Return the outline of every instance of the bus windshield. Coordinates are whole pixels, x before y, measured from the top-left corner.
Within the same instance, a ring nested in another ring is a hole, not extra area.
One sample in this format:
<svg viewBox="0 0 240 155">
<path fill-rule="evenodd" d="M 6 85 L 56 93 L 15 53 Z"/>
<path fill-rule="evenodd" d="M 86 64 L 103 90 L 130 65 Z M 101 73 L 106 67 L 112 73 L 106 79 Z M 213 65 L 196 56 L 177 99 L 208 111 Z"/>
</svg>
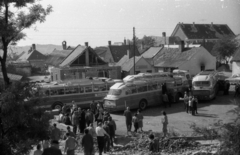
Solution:
<svg viewBox="0 0 240 155">
<path fill-rule="evenodd" d="M 185 76 L 185 73 L 181 72 L 176 72 L 178 73 L 173 73 L 173 76 Z"/>
<path fill-rule="evenodd" d="M 108 95 L 120 95 L 122 91 L 118 89 L 110 89 L 108 93 Z"/>
<path fill-rule="evenodd" d="M 196 81 L 192 84 L 195 86 L 202 86 L 209 87 L 210 86 L 210 82 L 208 81 Z"/>
</svg>

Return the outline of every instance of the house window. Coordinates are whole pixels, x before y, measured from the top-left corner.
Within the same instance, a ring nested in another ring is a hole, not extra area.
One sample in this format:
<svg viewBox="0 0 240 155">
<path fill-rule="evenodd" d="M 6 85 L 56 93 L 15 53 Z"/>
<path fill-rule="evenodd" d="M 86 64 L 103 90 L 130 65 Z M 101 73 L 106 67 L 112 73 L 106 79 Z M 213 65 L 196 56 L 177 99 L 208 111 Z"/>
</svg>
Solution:
<svg viewBox="0 0 240 155">
<path fill-rule="evenodd" d="M 145 72 L 149 73 L 152 73 L 152 70 L 148 70 Z"/>
<path fill-rule="evenodd" d="M 205 65 L 201 65 L 200 68 L 201 71 L 204 71 L 205 69 Z"/>
</svg>

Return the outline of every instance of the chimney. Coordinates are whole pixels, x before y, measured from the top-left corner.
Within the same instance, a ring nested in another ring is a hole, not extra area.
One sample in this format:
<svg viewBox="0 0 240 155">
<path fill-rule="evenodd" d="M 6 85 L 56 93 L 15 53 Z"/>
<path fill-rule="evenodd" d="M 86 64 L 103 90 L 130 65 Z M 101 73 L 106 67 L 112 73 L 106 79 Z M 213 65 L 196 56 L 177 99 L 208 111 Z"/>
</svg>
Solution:
<svg viewBox="0 0 240 155">
<path fill-rule="evenodd" d="M 182 52 L 183 52 L 184 48 L 184 41 L 181 40 L 179 43 L 179 51 Z"/>
<path fill-rule="evenodd" d="M 195 27 L 195 22 L 193 22 L 193 27 Z"/>
<path fill-rule="evenodd" d="M 66 50 L 67 49 L 67 45 L 66 41 L 63 41 L 62 44 L 63 50 Z"/>
<path fill-rule="evenodd" d="M 126 38 L 124 38 L 124 45 L 126 45 Z"/>
<path fill-rule="evenodd" d="M 130 59 L 130 51 L 128 49 L 127 52 L 128 59 Z"/>
<path fill-rule="evenodd" d="M 166 32 L 162 32 L 162 37 L 166 37 Z"/>
<path fill-rule="evenodd" d="M 213 22 L 211 22 L 211 26 L 213 26 Z"/>
<path fill-rule="evenodd" d="M 111 46 L 111 41 L 108 41 L 108 45 Z"/>
<path fill-rule="evenodd" d="M 85 56 L 85 60 L 86 66 L 89 66 L 89 55 L 88 42 L 85 42 L 86 49 Z"/>
<path fill-rule="evenodd" d="M 36 45 L 34 44 L 32 44 L 32 51 L 36 50 Z"/>
</svg>

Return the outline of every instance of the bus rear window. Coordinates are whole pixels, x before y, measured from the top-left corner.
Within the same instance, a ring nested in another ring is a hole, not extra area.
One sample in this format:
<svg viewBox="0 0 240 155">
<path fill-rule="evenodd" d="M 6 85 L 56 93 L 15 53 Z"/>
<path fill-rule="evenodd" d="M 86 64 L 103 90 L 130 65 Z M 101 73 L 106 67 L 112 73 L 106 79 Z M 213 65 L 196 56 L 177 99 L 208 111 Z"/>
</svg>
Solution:
<svg viewBox="0 0 240 155">
<path fill-rule="evenodd" d="M 110 89 L 108 93 L 110 95 L 120 95 L 122 91 L 117 89 Z"/>
<path fill-rule="evenodd" d="M 210 82 L 208 81 L 196 81 L 192 84 L 195 86 L 210 86 Z"/>
</svg>

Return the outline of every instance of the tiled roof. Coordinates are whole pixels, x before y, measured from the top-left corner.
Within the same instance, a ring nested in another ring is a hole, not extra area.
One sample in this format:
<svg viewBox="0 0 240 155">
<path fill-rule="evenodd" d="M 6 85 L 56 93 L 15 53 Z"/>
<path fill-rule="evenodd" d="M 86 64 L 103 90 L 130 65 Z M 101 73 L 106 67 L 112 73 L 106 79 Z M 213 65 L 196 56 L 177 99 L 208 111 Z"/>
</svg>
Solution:
<svg viewBox="0 0 240 155">
<path fill-rule="evenodd" d="M 9 73 L 7 74 L 9 79 L 13 81 L 20 81 L 21 80 L 23 76 L 19 75 L 11 74 Z M 1 71 L 0 74 L 0 79 L 3 79 L 3 75 Z"/>
<path fill-rule="evenodd" d="M 208 52 L 214 56 L 217 56 L 217 53 L 213 51 L 212 50 L 214 46 L 216 43 L 212 42 L 206 42 L 201 44 Z"/>
<path fill-rule="evenodd" d="M 71 63 L 75 60 L 81 55 L 83 55 L 81 54 L 85 51 L 86 47 L 87 46 L 82 46 L 78 45 L 67 57 L 63 60 L 59 66 L 62 67 L 70 65 L 70 63 Z"/>
<path fill-rule="evenodd" d="M 103 47 L 96 47 L 94 50 L 97 55 L 102 59 L 104 60 L 106 53 L 109 48 L 107 47 L 101 46 Z"/>
<path fill-rule="evenodd" d="M 194 47 L 190 49 L 184 49 L 184 51 L 182 52 L 180 52 L 179 48 L 163 48 L 160 52 L 159 56 L 154 63 L 154 66 L 159 67 L 171 67 L 175 68 L 178 67 L 182 64 L 191 59 L 193 55 L 194 55 L 198 52 L 201 52 L 201 50 L 206 50 L 202 47 Z"/>
<path fill-rule="evenodd" d="M 58 50 L 54 49 L 52 53 L 48 56 L 46 61 L 45 63 L 49 65 L 51 65 L 57 67 L 58 67 L 63 60 L 70 54 L 72 50 Z"/>
<path fill-rule="evenodd" d="M 134 57 L 130 58 L 132 59 L 128 59 L 125 63 L 123 63 L 122 67 L 121 65 L 123 71 L 125 71 L 129 72 L 134 66 Z M 135 64 L 143 57 L 141 56 L 136 56 L 135 59 Z"/>
<path fill-rule="evenodd" d="M 127 55 L 124 55 L 116 64 L 116 66 L 121 66 L 126 62 L 130 59 L 129 58 Z"/>
<path fill-rule="evenodd" d="M 230 37 L 234 37 L 235 35 L 231 29 L 229 28 L 227 24 L 194 24 L 194 27 L 193 24 L 180 24 L 182 23 L 178 24 L 172 34 L 173 36 L 176 31 L 178 27 L 182 27 L 181 28 L 188 39 L 204 39 L 202 38 L 209 39 L 221 39 Z"/>
<path fill-rule="evenodd" d="M 23 61 L 38 60 L 45 60 L 46 58 L 46 56 L 39 52 L 40 51 L 34 50 L 32 51 L 26 52 L 17 60 Z"/>
<path fill-rule="evenodd" d="M 164 47 L 151 47 L 146 51 L 141 55 L 145 58 L 152 58 Z"/>
<path fill-rule="evenodd" d="M 113 45 L 109 46 L 111 52 L 114 60 L 114 62 L 118 62 L 124 55 L 127 55 L 127 51 L 130 50 L 129 55 L 130 53 L 130 58 L 134 56 L 134 46 L 132 45 L 124 45 L 118 46 Z M 140 55 L 137 47 L 135 45 L 135 56 L 139 56 Z"/>
</svg>

